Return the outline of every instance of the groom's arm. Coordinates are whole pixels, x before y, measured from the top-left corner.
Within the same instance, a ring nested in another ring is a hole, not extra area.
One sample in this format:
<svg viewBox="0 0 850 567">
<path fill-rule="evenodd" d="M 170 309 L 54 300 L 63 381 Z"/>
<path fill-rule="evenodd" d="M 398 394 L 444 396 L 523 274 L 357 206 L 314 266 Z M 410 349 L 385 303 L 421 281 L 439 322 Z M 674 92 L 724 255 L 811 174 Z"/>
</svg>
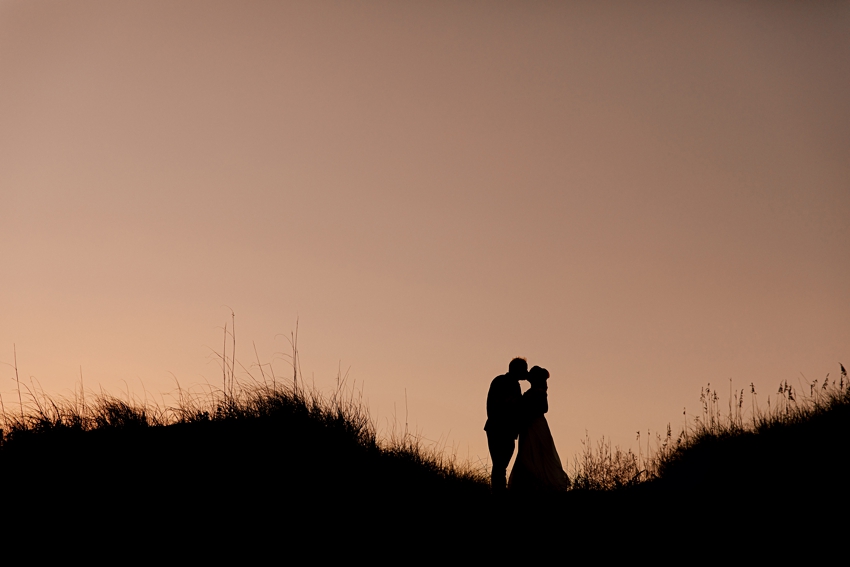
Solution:
<svg viewBox="0 0 850 567">
<path fill-rule="evenodd" d="M 518 383 L 500 383 L 494 380 L 488 396 L 488 419 L 501 427 L 514 427 L 521 409 L 522 396 L 521 395 L 521 390 Z"/>
</svg>

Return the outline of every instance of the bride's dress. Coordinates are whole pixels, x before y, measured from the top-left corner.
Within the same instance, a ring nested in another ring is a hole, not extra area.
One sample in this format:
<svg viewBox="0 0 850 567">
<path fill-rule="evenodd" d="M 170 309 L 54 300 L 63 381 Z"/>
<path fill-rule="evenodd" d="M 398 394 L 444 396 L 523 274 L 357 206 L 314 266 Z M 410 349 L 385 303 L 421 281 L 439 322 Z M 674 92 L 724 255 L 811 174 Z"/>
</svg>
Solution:
<svg viewBox="0 0 850 567">
<path fill-rule="evenodd" d="M 526 426 L 520 432 L 518 454 L 508 482 L 508 489 L 520 491 L 555 490 L 566 490 L 570 482 L 563 468 L 544 414 L 548 411 L 548 396 L 545 389 L 530 388 L 523 396 L 523 410 Z"/>
</svg>

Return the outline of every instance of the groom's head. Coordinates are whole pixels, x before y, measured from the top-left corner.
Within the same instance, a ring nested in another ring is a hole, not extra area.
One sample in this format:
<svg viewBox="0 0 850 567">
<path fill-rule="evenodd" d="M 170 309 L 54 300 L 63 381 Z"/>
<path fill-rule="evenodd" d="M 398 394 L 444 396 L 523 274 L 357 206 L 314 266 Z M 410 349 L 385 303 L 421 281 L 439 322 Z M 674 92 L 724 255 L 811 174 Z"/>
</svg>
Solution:
<svg viewBox="0 0 850 567">
<path fill-rule="evenodd" d="M 509 364 L 509 369 L 508 374 L 517 379 L 527 379 L 528 371 L 528 367 L 526 359 L 519 357 L 515 357 Z"/>
</svg>

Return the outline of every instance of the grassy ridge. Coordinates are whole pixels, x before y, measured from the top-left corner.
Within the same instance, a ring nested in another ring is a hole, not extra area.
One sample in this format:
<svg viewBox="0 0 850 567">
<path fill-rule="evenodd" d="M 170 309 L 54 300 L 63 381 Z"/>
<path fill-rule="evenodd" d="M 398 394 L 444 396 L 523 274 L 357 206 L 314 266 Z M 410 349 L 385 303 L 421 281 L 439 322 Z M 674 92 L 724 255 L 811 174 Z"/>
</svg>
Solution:
<svg viewBox="0 0 850 567">
<path fill-rule="evenodd" d="M 480 501 L 489 493 L 483 473 L 460 465 L 436 450 L 429 450 L 410 435 L 381 444 L 363 406 L 351 398 L 325 397 L 295 389 L 254 387 L 230 395 L 165 410 L 126 403 L 111 397 L 100 397 L 84 407 L 77 403 L 58 403 L 45 398 L 25 415 L 6 415 L 0 448 L 0 483 L 15 488 L 13 498 L 22 506 L 119 510 L 129 502 L 146 504 L 136 513 L 150 518 L 174 506 L 217 517 L 296 509 L 301 514 L 331 509 L 368 509 L 377 511 L 398 501 L 426 505 L 451 501 L 458 503 Z"/>
<path fill-rule="evenodd" d="M 835 479 L 850 456 L 850 386 L 845 367 L 841 364 L 839 380 L 815 381 L 807 385 L 803 394 L 786 382 L 781 384 L 772 403 L 768 396 L 766 409 L 759 406 L 754 386 L 750 385 L 749 400 L 745 400 L 744 390 L 730 392 L 728 403 L 724 408 L 717 391 L 708 386 L 701 391 L 702 412 L 674 438 L 669 425 L 665 436 L 656 436 L 654 449 L 648 446 L 644 452 L 623 451 L 602 439 L 594 446 L 586 439 L 584 453 L 576 458 L 573 473 L 574 489 L 587 491 L 633 490 L 711 492 L 735 494 L 745 489 L 748 494 L 802 494 L 810 491 L 813 485 Z"/>
<path fill-rule="evenodd" d="M 473 510 L 479 519 L 474 526 L 511 525 L 517 517 L 546 516 L 550 527 L 577 522 L 577 530 L 617 516 L 610 510 L 632 505 L 631 497 L 639 497 L 645 514 L 647 502 L 663 511 L 665 499 L 650 495 L 692 493 L 698 500 L 706 491 L 735 497 L 744 488 L 748 494 L 804 494 L 815 484 L 834 479 L 850 452 L 850 389 L 844 368 L 838 381 L 811 384 L 809 394 L 801 396 L 785 383 L 779 390 L 777 401 L 761 411 L 752 390 L 751 415 L 745 417 L 743 391 L 730 400 L 728 414 L 721 411 L 715 390 L 703 390 L 703 413 L 676 437 L 659 438 L 655 452 L 635 453 L 601 444 L 587 447 L 571 472 L 574 488 L 570 493 L 494 504 L 489 494 L 486 472 L 463 464 L 405 434 L 382 443 L 361 401 L 338 391 L 328 398 L 299 387 L 261 384 L 197 397 L 185 397 L 173 408 L 128 403 L 110 396 L 66 401 L 32 396 L 28 411 L 4 412 L 0 449 L 0 483 L 6 488 L 5 509 L 95 511 L 104 519 L 113 516 L 147 523 L 184 513 L 211 527 L 227 518 L 277 517 L 279 521 L 326 522 L 329 516 L 369 524 L 397 515 L 422 521 L 467 523 Z"/>
<path fill-rule="evenodd" d="M 723 418 L 717 406 L 717 392 L 704 391 L 704 415 L 693 431 L 687 433 L 682 442 L 659 458 L 653 484 L 660 488 L 682 490 L 710 490 L 720 492 L 732 492 L 745 488 L 749 491 L 780 494 L 803 494 L 817 492 L 818 488 L 838 480 L 850 455 L 850 390 L 845 369 L 842 364 L 839 380 L 810 383 L 802 394 L 786 382 L 780 385 L 773 404 L 763 411 L 753 401 L 751 417 L 743 418 L 743 390 L 737 395 L 737 405 Z"/>
</svg>

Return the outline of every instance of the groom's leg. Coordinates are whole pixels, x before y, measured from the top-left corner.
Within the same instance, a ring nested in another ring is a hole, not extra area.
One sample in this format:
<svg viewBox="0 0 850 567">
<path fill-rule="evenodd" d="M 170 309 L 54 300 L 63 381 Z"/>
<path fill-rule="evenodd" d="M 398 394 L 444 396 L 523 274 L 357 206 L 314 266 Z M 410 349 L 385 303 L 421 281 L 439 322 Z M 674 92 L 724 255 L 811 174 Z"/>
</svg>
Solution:
<svg viewBox="0 0 850 567">
<path fill-rule="evenodd" d="M 491 434 L 488 430 L 488 445 L 493 465 L 491 476 L 491 489 L 493 493 L 501 493 L 505 491 L 507 482 L 506 473 L 507 468 L 515 449 L 515 439 L 506 435 Z"/>
</svg>

